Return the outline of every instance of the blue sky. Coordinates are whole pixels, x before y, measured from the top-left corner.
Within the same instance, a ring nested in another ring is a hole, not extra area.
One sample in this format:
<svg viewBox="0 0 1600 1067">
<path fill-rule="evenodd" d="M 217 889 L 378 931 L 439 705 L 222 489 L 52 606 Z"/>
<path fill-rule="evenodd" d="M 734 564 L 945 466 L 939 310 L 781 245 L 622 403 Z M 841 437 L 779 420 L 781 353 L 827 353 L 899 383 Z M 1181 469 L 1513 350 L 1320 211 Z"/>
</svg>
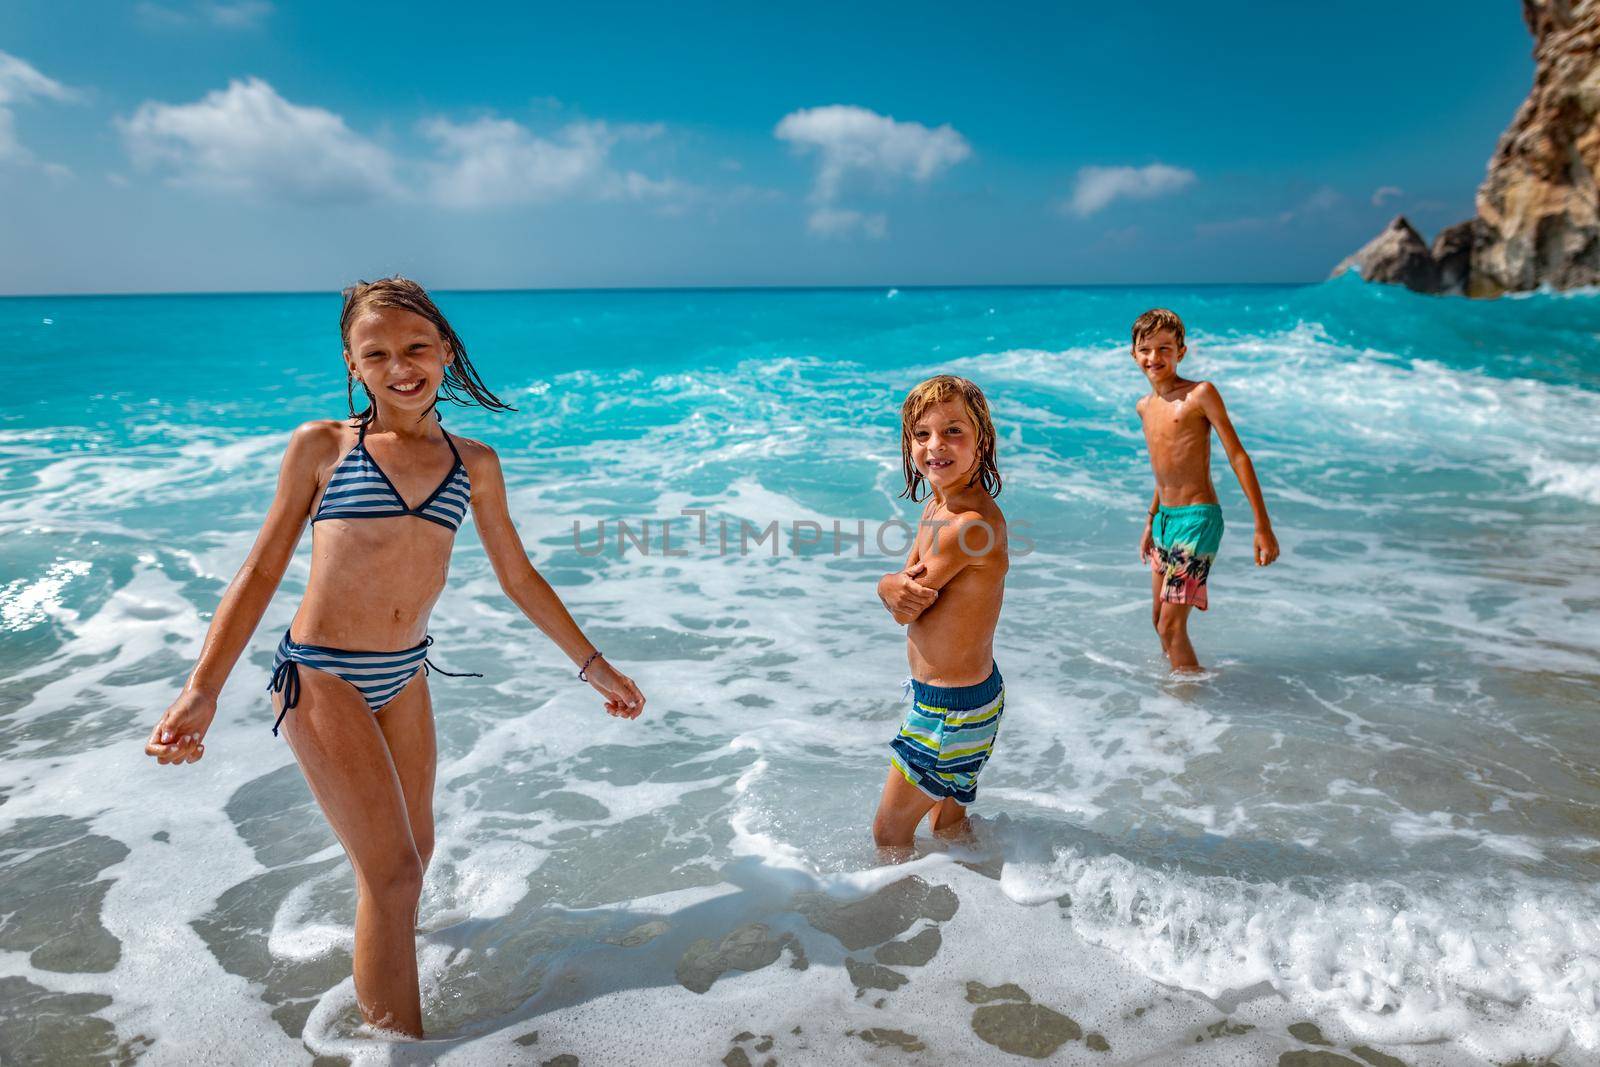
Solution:
<svg viewBox="0 0 1600 1067">
<path fill-rule="evenodd" d="M 1427 234 L 1467 216 L 1488 155 L 1531 83 L 1530 39 L 1511 1 L 1316 4 L 1062 3 L 1040 5 L 348 4 L 253 0 L 7 0 L 0 24 L 0 293 L 326 289 L 396 270 L 445 288 L 754 285 L 1061 284 L 1313 280 L 1402 211 Z"/>
</svg>

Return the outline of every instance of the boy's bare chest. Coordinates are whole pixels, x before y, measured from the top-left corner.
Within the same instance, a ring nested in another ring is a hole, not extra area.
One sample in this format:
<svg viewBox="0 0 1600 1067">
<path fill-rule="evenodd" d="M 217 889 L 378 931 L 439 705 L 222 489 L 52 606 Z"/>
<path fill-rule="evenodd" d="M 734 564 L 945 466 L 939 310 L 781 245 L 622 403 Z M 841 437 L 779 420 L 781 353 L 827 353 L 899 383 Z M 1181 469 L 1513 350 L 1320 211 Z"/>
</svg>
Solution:
<svg viewBox="0 0 1600 1067">
<path fill-rule="evenodd" d="M 1210 425 L 1200 405 L 1192 399 L 1167 401 L 1153 396 L 1146 404 L 1141 416 L 1145 436 L 1152 445 L 1161 444 L 1175 445 L 1191 443 L 1204 443 L 1209 437 Z"/>
</svg>

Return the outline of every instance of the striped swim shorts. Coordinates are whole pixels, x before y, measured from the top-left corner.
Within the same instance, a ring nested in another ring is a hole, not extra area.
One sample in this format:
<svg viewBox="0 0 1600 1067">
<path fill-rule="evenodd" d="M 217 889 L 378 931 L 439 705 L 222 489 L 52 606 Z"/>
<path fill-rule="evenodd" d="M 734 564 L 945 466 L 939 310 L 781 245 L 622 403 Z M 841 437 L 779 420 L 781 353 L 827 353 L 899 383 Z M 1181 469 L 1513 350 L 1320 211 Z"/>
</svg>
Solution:
<svg viewBox="0 0 1600 1067">
<path fill-rule="evenodd" d="M 892 764 L 910 783 L 935 800 L 951 799 L 964 806 L 975 801 L 977 776 L 991 753 L 1004 708 L 1004 684 L 997 665 L 984 682 L 964 687 L 938 687 L 911 680 L 912 702 L 897 736 L 890 742 Z"/>
</svg>

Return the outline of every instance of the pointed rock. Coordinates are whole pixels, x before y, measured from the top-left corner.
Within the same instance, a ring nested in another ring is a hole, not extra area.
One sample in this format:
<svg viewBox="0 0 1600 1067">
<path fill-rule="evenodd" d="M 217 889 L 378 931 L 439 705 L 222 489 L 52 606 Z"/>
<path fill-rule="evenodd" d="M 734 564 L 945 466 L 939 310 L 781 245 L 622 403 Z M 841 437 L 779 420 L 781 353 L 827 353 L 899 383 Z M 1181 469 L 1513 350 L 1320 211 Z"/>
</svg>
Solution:
<svg viewBox="0 0 1600 1067">
<path fill-rule="evenodd" d="M 1338 265 L 1333 272 L 1334 277 L 1351 269 L 1357 269 L 1364 281 L 1402 284 L 1418 292 L 1433 293 L 1438 291 L 1438 270 L 1431 253 L 1419 234 L 1404 216 L 1397 216 L 1384 231 Z"/>
<path fill-rule="evenodd" d="M 1470 219 L 1441 230 L 1435 238 L 1431 252 L 1438 271 L 1438 292 L 1458 295 L 1465 293 L 1471 266 L 1471 257 L 1475 241 L 1476 221 Z"/>
</svg>

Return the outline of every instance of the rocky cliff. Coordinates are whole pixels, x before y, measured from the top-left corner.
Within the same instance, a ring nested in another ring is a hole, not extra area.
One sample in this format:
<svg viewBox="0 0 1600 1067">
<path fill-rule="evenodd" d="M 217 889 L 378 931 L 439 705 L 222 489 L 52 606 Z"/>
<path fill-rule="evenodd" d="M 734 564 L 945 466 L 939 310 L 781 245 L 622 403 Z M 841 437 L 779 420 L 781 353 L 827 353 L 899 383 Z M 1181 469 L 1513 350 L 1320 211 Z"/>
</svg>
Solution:
<svg viewBox="0 0 1600 1067">
<path fill-rule="evenodd" d="M 1535 40 L 1535 75 L 1532 90 L 1499 140 L 1476 198 L 1476 217 L 1442 231 L 1430 250 L 1404 218 L 1395 219 L 1386 231 L 1339 266 L 1334 273 L 1356 266 L 1366 279 L 1396 283 L 1427 292 L 1455 292 L 1480 297 L 1547 286 L 1559 289 L 1600 284 L 1600 52 L 1600 0 L 1523 0 L 1524 17 Z"/>
</svg>

